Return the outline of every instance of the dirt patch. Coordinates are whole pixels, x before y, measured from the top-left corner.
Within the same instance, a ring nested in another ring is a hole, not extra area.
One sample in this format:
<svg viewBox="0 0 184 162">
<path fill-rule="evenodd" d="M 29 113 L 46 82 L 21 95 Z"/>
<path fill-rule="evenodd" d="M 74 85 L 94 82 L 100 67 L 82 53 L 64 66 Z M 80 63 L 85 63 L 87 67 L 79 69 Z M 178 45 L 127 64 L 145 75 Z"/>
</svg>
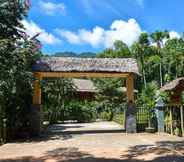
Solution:
<svg viewBox="0 0 184 162">
<path fill-rule="evenodd" d="M 35 141 L 31 141 L 12 143 L 6 144 L 0 147 L 0 162 L 112 162 L 143 162 L 141 161 L 164 162 L 166 161 L 171 162 L 184 162 L 184 138 L 175 137 L 165 134 L 136 134 L 114 133 L 99 133 L 97 134 L 59 134 L 39 140 Z"/>
</svg>

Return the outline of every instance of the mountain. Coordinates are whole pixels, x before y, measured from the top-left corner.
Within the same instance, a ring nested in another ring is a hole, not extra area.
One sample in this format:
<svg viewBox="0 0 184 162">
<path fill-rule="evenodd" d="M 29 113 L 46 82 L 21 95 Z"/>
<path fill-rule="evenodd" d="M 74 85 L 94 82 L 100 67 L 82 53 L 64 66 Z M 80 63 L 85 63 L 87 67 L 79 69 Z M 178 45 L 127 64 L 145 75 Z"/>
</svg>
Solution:
<svg viewBox="0 0 184 162">
<path fill-rule="evenodd" d="M 52 56 L 59 57 L 78 57 L 87 58 L 91 58 L 96 57 L 96 53 L 90 52 L 77 53 L 73 52 L 58 52 L 56 53 Z"/>
</svg>

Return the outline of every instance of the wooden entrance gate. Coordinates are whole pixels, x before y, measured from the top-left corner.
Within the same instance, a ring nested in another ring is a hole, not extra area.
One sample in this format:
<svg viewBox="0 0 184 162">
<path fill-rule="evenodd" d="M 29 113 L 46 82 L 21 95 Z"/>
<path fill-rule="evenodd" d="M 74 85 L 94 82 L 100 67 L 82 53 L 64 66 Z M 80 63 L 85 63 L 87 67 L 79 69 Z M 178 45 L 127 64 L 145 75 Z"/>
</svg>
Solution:
<svg viewBox="0 0 184 162">
<path fill-rule="evenodd" d="M 43 78 L 59 78 L 64 77 L 71 78 L 88 77 L 92 78 L 92 77 L 96 78 L 100 77 L 103 78 L 122 77 L 127 78 L 126 86 L 127 88 L 127 101 L 130 107 L 129 115 L 134 116 L 132 110 L 135 109 L 134 102 L 134 77 L 135 75 L 139 75 L 138 65 L 136 60 L 131 58 L 122 58 L 124 59 L 118 58 L 72 58 L 64 57 L 66 58 L 60 57 L 50 57 L 48 58 L 42 58 L 41 60 L 37 61 L 33 67 L 33 69 L 35 77 L 34 89 L 33 102 L 33 108 L 35 108 L 33 112 L 34 123 L 33 125 L 35 129 L 33 129 L 37 132 L 40 132 L 41 125 L 40 120 L 41 104 L 41 88 L 40 83 Z M 133 131 L 136 132 L 136 130 Z M 134 125 L 136 124 L 131 124 Z"/>
</svg>

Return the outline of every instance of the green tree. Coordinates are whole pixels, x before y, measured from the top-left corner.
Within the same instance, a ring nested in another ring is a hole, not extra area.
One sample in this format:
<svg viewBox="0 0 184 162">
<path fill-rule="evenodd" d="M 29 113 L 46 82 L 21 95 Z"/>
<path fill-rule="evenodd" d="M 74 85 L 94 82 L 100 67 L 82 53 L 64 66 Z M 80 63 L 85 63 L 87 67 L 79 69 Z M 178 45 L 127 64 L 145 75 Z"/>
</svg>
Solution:
<svg viewBox="0 0 184 162">
<path fill-rule="evenodd" d="M 21 22 L 21 20 L 23 20 L 27 14 L 28 8 L 29 10 L 29 5 L 30 5 L 28 0 L 1 0 L 0 3 L 0 39 L 5 38 L 5 39 L 12 38 L 17 39 L 17 37 L 22 37 L 22 35 L 20 35 L 24 32 L 22 32 L 23 26 Z"/>
<path fill-rule="evenodd" d="M 162 71 L 163 73 L 162 64 L 162 53 L 161 48 L 165 47 L 164 46 L 163 41 L 165 39 L 169 39 L 169 35 L 168 31 L 157 31 L 153 32 L 150 36 L 152 40 L 153 43 L 156 43 L 158 51 L 158 56 L 160 56 L 160 69 L 159 67 L 160 71 L 159 69 L 160 77 L 160 85 L 162 88 L 163 82 L 163 76 Z"/>
<path fill-rule="evenodd" d="M 2 0 L 0 3 L 0 108 L 2 112 L 3 116 L 1 118 L 7 118 L 7 124 L 10 130 L 26 127 L 28 126 L 28 116 L 31 107 L 32 85 L 33 78 L 31 66 L 35 60 L 39 58 L 40 54 L 41 54 L 39 50 L 41 46 L 39 41 L 36 40 L 36 37 L 31 38 L 22 31 L 24 30 L 21 22 L 25 17 L 28 10 L 28 2 L 23 0 Z"/>
<path fill-rule="evenodd" d="M 145 62 L 145 58 L 148 54 L 149 44 L 150 46 L 149 41 L 148 34 L 146 33 L 142 33 L 139 37 L 138 41 L 133 44 L 131 48 L 131 50 L 134 56 L 139 62 L 140 63 L 143 77 L 143 81 L 145 88 L 147 83 L 146 81 L 146 77 Z"/>
<path fill-rule="evenodd" d="M 100 107 L 103 107 L 105 116 L 108 116 L 108 120 L 112 120 L 114 116 L 114 111 L 116 111 L 116 108 L 120 107 L 120 105 L 124 102 L 126 102 L 126 94 L 123 98 L 122 90 L 121 92 L 120 89 L 125 81 L 124 79 L 118 79 L 120 78 L 112 79 L 107 79 L 101 78 L 103 79 L 96 79 L 94 80 L 96 85 L 100 91 L 96 97 L 98 102 L 99 102 Z M 129 58 L 133 57 L 133 56 L 129 48 L 124 42 L 118 40 L 114 42 L 114 44 L 113 48 L 106 49 L 97 55 L 97 57 L 108 58 Z"/>
<path fill-rule="evenodd" d="M 55 80 L 45 80 L 43 84 L 43 97 L 42 102 L 44 105 L 44 111 L 49 114 L 49 119 L 50 123 L 57 123 L 57 121 L 64 121 L 65 117 L 65 113 L 67 113 L 67 107 L 69 103 L 71 100 L 73 93 L 75 90 L 75 88 L 73 84 L 71 79 L 59 79 Z"/>
<path fill-rule="evenodd" d="M 169 39 L 170 35 L 169 37 L 169 33 L 166 29 L 165 31 L 157 31 L 153 32 L 150 36 L 153 42 L 156 43 L 157 47 L 160 49 L 164 47 L 163 40 L 165 39 Z"/>
<path fill-rule="evenodd" d="M 146 88 L 143 88 L 141 93 L 139 94 L 138 99 L 138 105 L 140 105 L 146 108 L 148 111 L 150 115 L 149 120 L 149 127 L 151 127 L 152 122 L 151 124 L 152 117 L 154 117 L 153 111 L 152 110 L 154 109 L 156 100 L 157 93 L 158 87 L 157 83 L 153 81 L 153 82 L 148 83 Z"/>
<path fill-rule="evenodd" d="M 123 92 L 119 89 L 122 87 L 124 80 L 117 78 L 115 79 L 95 79 L 94 82 L 96 86 L 99 90 L 98 95 L 97 93 L 96 98 L 101 108 L 102 108 L 107 112 L 110 114 L 109 120 L 112 120 L 115 112 L 116 108 L 120 107 L 123 102 L 126 102 L 126 94 L 123 98 Z"/>
<path fill-rule="evenodd" d="M 104 57 L 109 58 L 124 58 L 131 57 L 131 53 L 127 45 L 123 42 L 118 40 L 119 41 L 115 41 L 114 43 L 114 47 L 112 48 L 105 49 L 105 50 L 98 54 L 97 53 L 97 57 L 106 58 Z"/>
<path fill-rule="evenodd" d="M 174 78 L 180 77 L 184 75 L 184 69 L 183 71 L 184 65 L 184 40 L 181 38 L 174 38 L 169 40 L 165 43 L 165 47 L 163 49 L 164 56 L 163 60 L 165 60 L 164 63 L 165 67 L 166 65 L 167 74 Z"/>
<path fill-rule="evenodd" d="M 156 46 L 150 46 L 148 51 L 149 55 L 144 59 L 146 60 L 145 63 L 147 78 L 147 81 L 150 82 L 154 80 L 155 81 L 159 83 L 160 83 L 160 74 L 159 76 L 160 63 L 161 59 L 159 55 L 158 56 L 158 51 Z"/>
<path fill-rule="evenodd" d="M 124 58 L 129 57 L 131 57 L 131 53 L 128 46 L 123 42 L 121 41 L 115 41 L 114 46 L 114 53 L 113 57 L 117 57 L 116 58 L 120 57 Z"/>
</svg>

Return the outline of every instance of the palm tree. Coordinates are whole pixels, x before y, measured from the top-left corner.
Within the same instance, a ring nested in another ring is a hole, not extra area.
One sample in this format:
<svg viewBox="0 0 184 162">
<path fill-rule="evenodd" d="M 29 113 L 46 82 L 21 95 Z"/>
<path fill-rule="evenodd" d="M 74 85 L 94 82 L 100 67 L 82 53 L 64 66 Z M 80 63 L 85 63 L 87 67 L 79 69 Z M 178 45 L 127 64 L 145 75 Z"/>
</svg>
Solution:
<svg viewBox="0 0 184 162">
<path fill-rule="evenodd" d="M 162 62 L 161 49 L 162 49 L 164 45 L 163 40 L 165 39 L 169 39 L 169 32 L 167 31 L 156 31 L 150 35 L 151 39 L 152 39 L 153 43 L 156 43 L 158 49 L 158 53 L 160 57 L 160 65 L 159 69 L 160 77 L 160 85 L 162 88 L 163 83 L 163 79 L 162 68 Z"/>
<path fill-rule="evenodd" d="M 183 76 L 184 72 L 183 74 L 184 62 L 184 54 L 183 56 L 184 50 L 184 40 L 181 38 L 177 39 L 179 38 L 175 38 L 173 39 L 168 40 L 165 44 L 164 51 L 165 56 L 170 64 L 169 63 L 170 67 L 169 69 L 168 67 L 169 71 L 169 74 L 171 74 L 171 67 L 173 67 L 174 70 L 175 68 L 175 78 L 177 78 L 179 76 Z"/>
<path fill-rule="evenodd" d="M 131 50 L 132 48 L 132 52 L 139 61 L 141 65 L 141 67 L 143 78 L 143 82 L 146 89 L 146 81 L 145 66 L 145 57 L 147 53 L 149 47 L 149 43 L 148 34 L 146 33 L 142 33 L 139 37 L 138 41 L 133 44 Z"/>
</svg>

